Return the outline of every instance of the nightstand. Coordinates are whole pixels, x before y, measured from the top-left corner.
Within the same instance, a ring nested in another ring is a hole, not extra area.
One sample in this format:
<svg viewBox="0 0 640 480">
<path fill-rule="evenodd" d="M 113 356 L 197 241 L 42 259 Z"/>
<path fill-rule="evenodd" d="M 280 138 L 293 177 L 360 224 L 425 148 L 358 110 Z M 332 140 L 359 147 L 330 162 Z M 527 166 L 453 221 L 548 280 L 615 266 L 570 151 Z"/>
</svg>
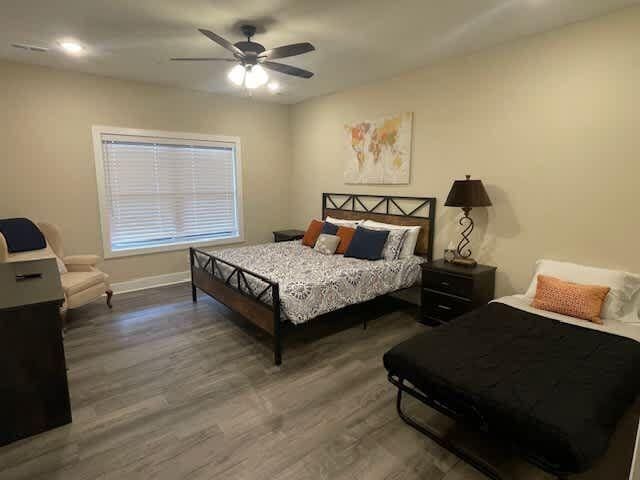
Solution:
<svg viewBox="0 0 640 480">
<path fill-rule="evenodd" d="M 304 231 L 298 230 L 283 230 L 279 231 L 273 231 L 274 238 L 274 242 L 278 242 L 289 241 L 295 240 L 302 239 L 305 233 Z"/>
<path fill-rule="evenodd" d="M 487 303 L 494 298 L 496 266 L 478 265 L 471 268 L 448 263 L 443 260 L 437 260 L 423 264 L 422 271 L 421 316 L 423 323 L 434 325 L 446 322 Z"/>
</svg>

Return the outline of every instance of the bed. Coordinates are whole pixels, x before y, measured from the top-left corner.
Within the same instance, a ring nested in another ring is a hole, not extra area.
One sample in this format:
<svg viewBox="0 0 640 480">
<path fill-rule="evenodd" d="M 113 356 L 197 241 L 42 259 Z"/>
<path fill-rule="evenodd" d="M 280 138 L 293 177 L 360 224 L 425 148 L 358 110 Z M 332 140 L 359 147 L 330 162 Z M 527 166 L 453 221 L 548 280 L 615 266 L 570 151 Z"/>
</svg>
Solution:
<svg viewBox="0 0 640 480">
<path fill-rule="evenodd" d="M 618 422 L 640 392 L 640 326 L 613 321 L 600 325 L 532 308 L 524 296 L 513 296 L 500 299 L 465 315 L 442 327 L 421 334 L 398 345 L 386 353 L 383 360 L 390 382 L 397 387 L 397 410 L 402 419 L 493 479 L 501 478 L 498 472 L 481 459 L 454 445 L 427 426 L 418 423 L 402 410 L 402 394 L 406 393 L 439 411 L 505 441 L 530 462 L 560 478 L 587 470 L 605 451 Z"/>
<path fill-rule="evenodd" d="M 279 366 L 282 361 L 282 340 L 285 330 L 353 304 L 361 303 L 414 285 L 420 277 L 420 264 L 432 258 L 435 209 L 435 197 L 401 197 L 349 194 L 322 193 L 322 218 L 331 217 L 344 220 L 367 219 L 390 224 L 421 227 L 414 255 L 405 259 L 371 261 L 347 258 L 341 255 L 322 255 L 297 241 L 274 243 L 219 250 L 213 253 L 194 248 L 190 249 L 191 280 L 193 301 L 197 301 L 197 291 L 201 290 L 239 314 L 273 337 L 274 363 Z"/>
</svg>

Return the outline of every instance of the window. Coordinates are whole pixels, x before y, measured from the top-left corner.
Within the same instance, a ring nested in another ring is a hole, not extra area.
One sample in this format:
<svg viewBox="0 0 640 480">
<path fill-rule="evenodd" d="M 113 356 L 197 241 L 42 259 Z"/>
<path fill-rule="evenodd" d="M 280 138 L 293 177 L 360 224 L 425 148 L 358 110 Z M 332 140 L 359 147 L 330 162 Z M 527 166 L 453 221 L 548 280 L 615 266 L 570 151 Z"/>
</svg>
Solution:
<svg viewBox="0 0 640 480">
<path fill-rule="evenodd" d="M 193 245 L 209 245 L 242 241 L 241 189 L 240 184 L 240 143 L 238 138 L 111 128 L 94 126 L 93 133 L 105 257 L 109 257 L 178 249 Z"/>
</svg>

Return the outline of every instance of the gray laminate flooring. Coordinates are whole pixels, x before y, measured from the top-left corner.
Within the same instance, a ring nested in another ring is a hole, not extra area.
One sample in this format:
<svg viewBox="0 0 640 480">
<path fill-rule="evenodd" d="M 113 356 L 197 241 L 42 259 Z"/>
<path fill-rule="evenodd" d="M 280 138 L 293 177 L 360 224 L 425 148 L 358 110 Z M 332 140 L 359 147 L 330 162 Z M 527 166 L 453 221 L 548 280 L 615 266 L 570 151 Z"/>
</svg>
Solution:
<svg viewBox="0 0 640 480">
<path fill-rule="evenodd" d="M 74 420 L 73 424 L 0 448 L 0 479 L 9 479 L 297 479 L 412 479 L 461 480 L 484 479 L 480 474 L 404 424 L 395 414 L 395 390 L 387 381 L 380 357 L 389 347 L 427 328 L 416 323 L 417 308 L 389 298 L 337 315 L 296 332 L 285 344 L 283 367 L 273 367 L 269 340 L 220 304 L 201 294 L 197 306 L 191 303 L 189 286 L 185 284 L 115 296 L 112 312 L 99 302 L 70 314 L 65 343 Z M 450 421 L 414 402 L 408 408 L 416 416 L 477 446 L 490 461 L 500 464 L 511 478 L 542 479 L 551 477 L 501 453 L 502 449 L 452 426 Z M 634 418 L 632 414 L 620 427 L 606 460 L 588 478 L 625 479 L 633 444 Z M 357 321 L 365 314 L 370 322 L 366 331 Z"/>
</svg>

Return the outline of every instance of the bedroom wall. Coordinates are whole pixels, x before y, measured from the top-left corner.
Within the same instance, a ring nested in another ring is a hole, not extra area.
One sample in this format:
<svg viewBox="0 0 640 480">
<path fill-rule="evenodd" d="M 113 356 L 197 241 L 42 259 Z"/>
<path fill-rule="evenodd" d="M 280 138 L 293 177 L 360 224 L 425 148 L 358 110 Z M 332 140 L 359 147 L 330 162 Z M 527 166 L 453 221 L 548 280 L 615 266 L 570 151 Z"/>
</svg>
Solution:
<svg viewBox="0 0 640 480">
<path fill-rule="evenodd" d="M 471 211 L 476 223 L 474 254 L 482 262 L 498 266 L 497 295 L 526 290 L 535 260 L 544 257 L 626 269 L 640 273 L 640 256 L 634 251 L 640 232 L 636 205 L 640 174 L 640 97 L 637 89 L 640 84 L 640 7 L 635 7 L 601 18 L 577 24 L 461 58 L 455 58 L 399 77 L 300 103 L 292 108 L 292 154 L 291 227 L 305 227 L 309 220 L 320 215 L 322 191 L 434 196 L 438 199 L 435 254 L 438 258 L 451 239 L 457 239 L 454 220 L 459 211 L 443 205 L 453 180 L 468 174 L 483 180 L 495 206 Z M 407 111 L 414 112 L 411 183 L 407 185 L 345 185 L 343 181 L 343 124 Z"/>
<path fill-rule="evenodd" d="M 290 171 L 289 107 L 239 98 L 220 96 L 8 62 L 0 63 L 0 218 L 19 216 L 56 223 L 62 228 L 68 254 L 102 252 L 91 127 L 95 124 L 135 128 L 241 136 L 242 147 L 245 236 L 248 242 L 270 241 L 272 229 L 286 227 L 289 192 L 289 179 L 280 173 Z M 176 252 L 135 256 L 107 260 L 103 266 L 115 282 L 188 270 L 186 250 Z"/>
</svg>

